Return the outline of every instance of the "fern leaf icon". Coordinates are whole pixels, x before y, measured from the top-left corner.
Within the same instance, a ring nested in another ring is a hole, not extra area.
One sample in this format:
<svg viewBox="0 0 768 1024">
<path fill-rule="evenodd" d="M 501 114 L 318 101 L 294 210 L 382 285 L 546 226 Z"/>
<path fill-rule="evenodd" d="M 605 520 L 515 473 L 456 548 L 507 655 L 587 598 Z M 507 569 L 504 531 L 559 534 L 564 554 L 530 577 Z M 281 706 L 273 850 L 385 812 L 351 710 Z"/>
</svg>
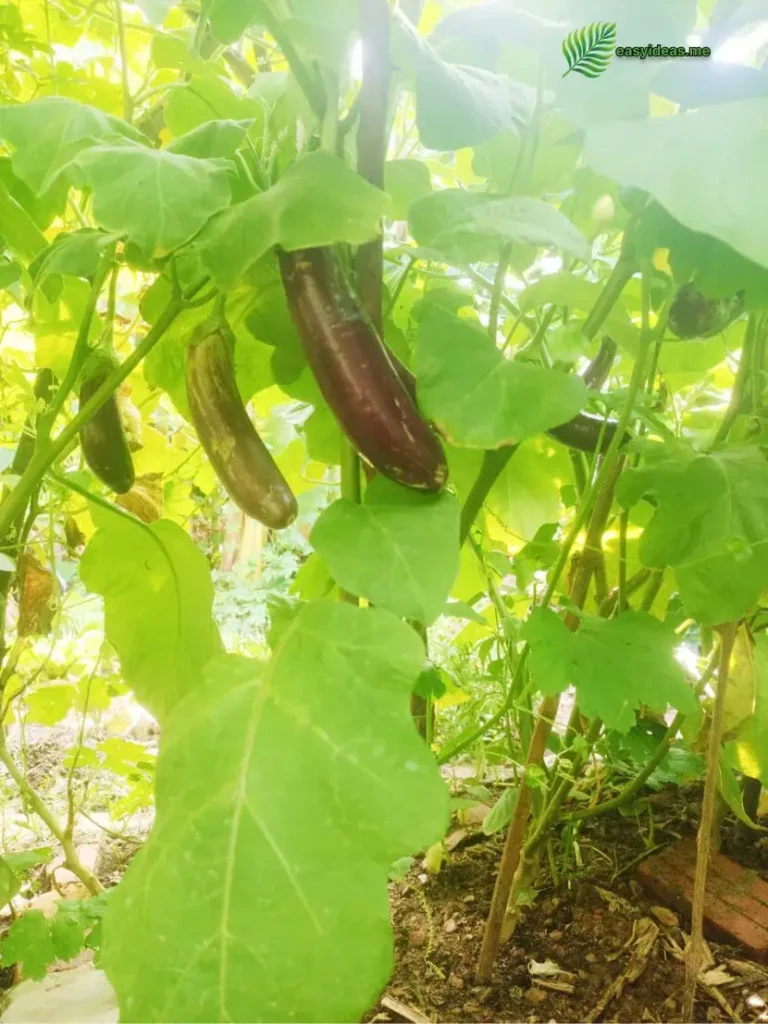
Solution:
<svg viewBox="0 0 768 1024">
<path fill-rule="evenodd" d="M 616 41 L 616 23 L 599 22 L 573 31 L 565 39 L 562 44 L 562 50 L 569 68 L 564 72 L 563 77 L 574 71 L 588 78 L 596 78 L 607 68 L 614 50 Z"/>
</svg>

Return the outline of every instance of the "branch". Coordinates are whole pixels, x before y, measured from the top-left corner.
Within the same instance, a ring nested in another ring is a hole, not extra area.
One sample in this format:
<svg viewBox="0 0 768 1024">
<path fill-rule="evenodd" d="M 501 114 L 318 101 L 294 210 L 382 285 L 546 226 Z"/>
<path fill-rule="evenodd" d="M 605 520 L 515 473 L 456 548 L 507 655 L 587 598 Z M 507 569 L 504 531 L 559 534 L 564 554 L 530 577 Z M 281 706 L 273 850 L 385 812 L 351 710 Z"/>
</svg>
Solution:
<svg viewBox="0 0 768 1024">
<path fill-rule="evenodd" d="M 135 349 L 109 376 L 74 417 L 48 446 L 36 452 L 19 482 L 0 507 L 0 537 L 4 536 L 25 507 L 29 497 L 43 479 L 47 471 L 77 437 L 82 427 L 89 422 L 110 396 L 159 341 L 185 306 L 185 297 L 177 296 L 171 300 L 157 322 Z M 187 293 L 187 297 L 194 295 L 206 283 L 202 280 Z"/>
<path fill-rule="evenodd" d="M 721 628 L 720 658 L 715 702 L 709 736 L 707 766 L 700 822 L 697 838 L 697 858 L 692 903 L 691 939 L 686 952 L 686 975 L 683 999 L 683 1021 L 691 1021 L 698 977 L 704 958 L 705 949 L 703 931 L 705 894 L 715 809 L 720 750 L 725 714 L 725 703 L 731 656 L 739 623 L 730 623 Z"/>
</svg>

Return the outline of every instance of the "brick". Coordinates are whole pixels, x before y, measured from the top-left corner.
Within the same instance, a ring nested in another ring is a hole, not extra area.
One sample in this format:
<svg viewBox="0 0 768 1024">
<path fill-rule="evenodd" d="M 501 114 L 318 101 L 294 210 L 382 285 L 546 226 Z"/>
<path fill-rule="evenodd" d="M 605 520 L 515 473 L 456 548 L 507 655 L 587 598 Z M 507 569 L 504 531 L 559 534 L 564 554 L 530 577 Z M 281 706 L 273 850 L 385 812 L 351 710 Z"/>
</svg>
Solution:
<svg viewBox="0 0 768 1024">
<path fill-rule="evenodd" d="M 768 963 L 768 885 L 758 875 L 719 853 L 712 853 L 710 860 L 705 897 L 705 933 L 711 938 L 738 942 L 747 948 L 755 960 Z M 696 862 L 696 841 L 683 840 L 668 847 L 657 855 L 646 859 L 638 868 L 638 878 L 643 886 L 663 901 L 690 918 L 690 913 Z"/>
</svg>

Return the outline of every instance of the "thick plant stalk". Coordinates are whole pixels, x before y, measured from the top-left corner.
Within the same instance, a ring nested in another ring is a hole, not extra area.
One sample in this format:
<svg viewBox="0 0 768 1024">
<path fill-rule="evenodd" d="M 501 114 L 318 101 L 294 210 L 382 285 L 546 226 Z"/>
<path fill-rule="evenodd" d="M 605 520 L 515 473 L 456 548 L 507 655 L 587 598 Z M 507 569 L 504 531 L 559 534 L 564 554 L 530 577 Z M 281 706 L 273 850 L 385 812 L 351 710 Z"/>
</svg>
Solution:
<svg viewBox="0 0 768 1024">
<path fill-rule="evenodd" d="M 724 721 L 725 702 L 731 655 L 739 623 L 731 623 L 721 628 L 720 657 L 715 702 L 710 730 L 708 747 L 707 770 L 697 842 L 697 860 L 692 902 L 692 921 L 690 942 L 686 951 L 686 974 L 683 1004 L 683 1020 L 692 1021 L 696 987 L 705 952 L 703 929 L 705 895 L 716 803 L 720 748 Z"/>
<path fill-rule="evenodd" d="M 531 809 L 532 792 L 524 772 L 521 782 L 514 814 L 508 830 L 497 876 L 477 969 L 478 982 L 483 985 L 489 981 L 499 945 L 505 916 L 515 877 L 519 867 Z M 600 542 L 610 511 L 615 485 L 621 470 L 621 461 L 617 461 L 610 476 L 598 495 L 584 547 L 579 559 L 570 594 L 571 602 L 580 608 L 584 604 L 600 550 Z M 560 694 L 544 698 L 537 715 L 535 727 L 527 755 L 525 768 L 541 766 L 551 730 L 559 708 Z M 568 613 L 566 620 L 568 627 L 575 631 L 578 627 L 578 617 Z"/>
<path fill-rule="evenodd" d="M 610 508 L 614 487 L 620 471 L 619 449 L 633 413 L 635 403 L 644 385 L 649 352 L 655 337 L 649 326 L 650 294 L 650 273 L 646 265 L 643 277 L 643 308 L 641 340 L 628 391 L 627 400 L 618 421 L 617 428 L 595 482 L 585 498 L 567 537 L 555 566 L 541 606 L 547 607 L 551 601 L 574 542 L 594 504 L 590 528 L 571 588 L 571 601 L 582 608 L 600 550 L 600 541 Z M 486 983 L 490 978 L 500 942 L 503 923 L 515 875 L 519 867 L 530 815 L 531 793 L 524 773 L 514 814 L 508 830 L 477 967 L 477 978 L 480 983 Z M 547 740 L 559 705 L 559 696 L 545 698 L 539 711 L 525 766 L 541 766 Z M 565 619 L 570 628 L 575 628 L 577 620 L 569 614 Z"/>
</svg>

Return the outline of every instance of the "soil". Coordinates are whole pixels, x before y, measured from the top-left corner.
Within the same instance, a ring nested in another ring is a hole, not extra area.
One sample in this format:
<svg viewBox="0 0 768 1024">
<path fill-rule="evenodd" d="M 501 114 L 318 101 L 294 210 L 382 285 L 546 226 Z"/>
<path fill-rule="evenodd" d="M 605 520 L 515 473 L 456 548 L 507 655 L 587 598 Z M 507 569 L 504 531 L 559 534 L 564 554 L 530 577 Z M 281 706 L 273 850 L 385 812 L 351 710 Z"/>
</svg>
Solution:
<svg viewBox="0 0 768 1024">
<path fill-rule="evenodd" d="M 491 985 L 478 986 L 474 974 L 504 835 L 485 837 L 476 825 L 443 864 L 438 873 L 428 873 L 422 863 L 391 890 L 397 964 L 390 984 L 367 1022 L 414 1020 L 479 1022 L 674 1021 L 680 1020 L 684 971 L 681 959 L 688 924 L 647 897 L 633 876 L 639 862 L 665 844 L 696 833 L 700 788 L 688 787 L 653 795 L 638 815 L 586 819 L 576 838 L 565 830 L 553 835 L 551 857 L 544 855 L 537 896 L 524 911 L 512 937 L 501 947 Z M 768 1021 L 768 968 L 750 962 L 745 949 L 709 942 L 715 965 L 728 972 L 707 989 L 699 987 L 694 1018 L 699 1021 Z M 625 971 L 633 951 L 633 930 L 644 917 L 652 920 L 660 930 L 642 974 L 601 1010 L 597 1010 L 608 987 Z M 768 846 L 758 833 L 744 837 L 730 818 L 721 823 L 721 851 L 768 879 Z M 551 961 L 564 972 L 533 980 L 531 966 Z M 399 1013 L 388 1000 L 397 1000 L 406 1007 Z M 551 867 L 554 861 L 558 879 L 553 885 Z M 574 991 L 556 991 L 563 983 Z"/>
</svg>

